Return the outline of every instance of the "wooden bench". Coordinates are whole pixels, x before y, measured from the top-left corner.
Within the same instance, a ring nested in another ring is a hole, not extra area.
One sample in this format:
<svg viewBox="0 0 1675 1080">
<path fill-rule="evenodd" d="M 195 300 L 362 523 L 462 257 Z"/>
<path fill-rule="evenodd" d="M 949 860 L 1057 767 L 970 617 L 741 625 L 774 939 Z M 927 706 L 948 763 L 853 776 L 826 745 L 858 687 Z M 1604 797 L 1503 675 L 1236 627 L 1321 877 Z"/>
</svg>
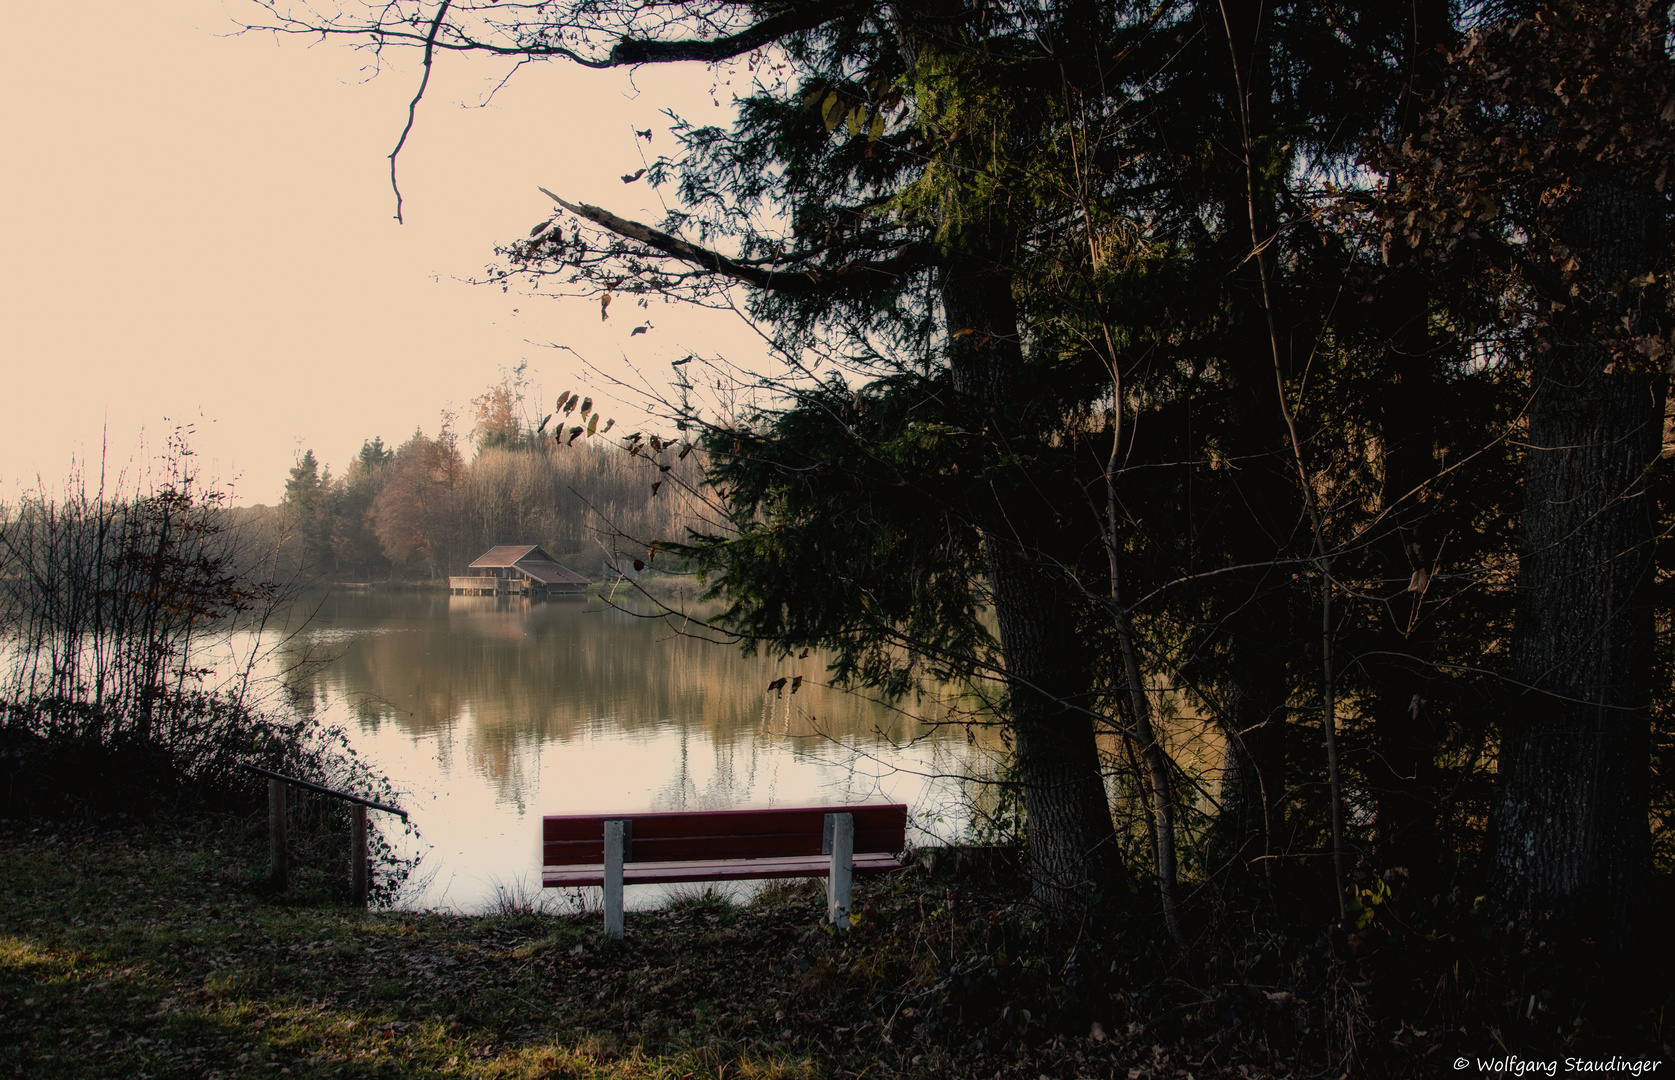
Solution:
<svg viewBox="0 0 1675 1080">
<path fill-rule="evenodd" d="M 611 937 L 622 937 L 622 889 L 624 884 L 695 882 L 827 876 L 829 919 L 840 926 L 848 925 L 851 874 L 892 871 L 901 867 L 896 855 L 905 849 L 906 806 L 899 804 L 875 804 L 850 807 L 815 807 L 603 815 L 551 815 L 543 818 L 543 887 L 604 886 L 606 931 Z"/>
</svg>

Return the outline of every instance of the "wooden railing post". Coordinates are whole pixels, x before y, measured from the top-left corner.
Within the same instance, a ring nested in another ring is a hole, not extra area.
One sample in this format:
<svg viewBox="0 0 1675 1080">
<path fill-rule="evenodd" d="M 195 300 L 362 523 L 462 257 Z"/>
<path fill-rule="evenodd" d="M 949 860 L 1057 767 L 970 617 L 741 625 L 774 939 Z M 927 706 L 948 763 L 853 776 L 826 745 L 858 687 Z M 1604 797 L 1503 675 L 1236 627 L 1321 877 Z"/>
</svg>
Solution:
<svg viewBox="0 0 1675 1080">
<path fill-rule="evenodd" d="M 850 925 L 849 915 L 852 896 L 853 848 L 854 833 L 853 815 L 849 813 L 829 813 L 831 839 L 828 881 L 828 920 L 841 929 L 847 929 Z"/>
<path fill-rule="evenodd" d="M 609 820 L 604 823 L 604 866 L 603 883 L 605 928 L 607 937 L 620 941 L 624 935 L 623 892 L 623 867 L 625 855 L 625 823 L 621 820 Z"/>
<path fill-rule="evenodd" d="M 270 882 L 275 889 L 286 888 L 287 870 L 287 841 L 286 784 L 283 780 L 270 779 L 268 785 L 270 868 Z"/>
<path fill-rule="evenodd" d="M 351 864 L 351 885 L 354 902 L 364 908 L 368 902 L 370 873 L 366 813 L 369 808 L 396 814 L 405 822 L 409 819 L 406 811 L 349 793 L 332 789 L 310 781 L 273 772 L 264 768 L 246 763 L 239 767 L 268 778 L 270 859 L 271 880 L 277 888 L 285 888 L 287 873 L 286 787 L 294 786 L 352 803 Z"/>
<path fill-rule="evenodd" d="M 357 907 L 366 908 L 368 900 L 368 859 L 367 808 L 364 804 L 352 804 L 351 877 L 353 902 Z"/>
</svg>

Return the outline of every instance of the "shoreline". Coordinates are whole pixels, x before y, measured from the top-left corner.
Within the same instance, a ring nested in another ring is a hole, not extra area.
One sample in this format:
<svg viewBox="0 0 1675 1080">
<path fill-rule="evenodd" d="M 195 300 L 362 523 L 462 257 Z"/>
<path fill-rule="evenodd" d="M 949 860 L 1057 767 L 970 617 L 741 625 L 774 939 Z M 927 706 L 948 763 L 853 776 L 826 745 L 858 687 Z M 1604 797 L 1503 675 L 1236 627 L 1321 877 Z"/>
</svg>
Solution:
<svg viewBox="0 0 1675 1080">
<path fill-rule="evenodd" d="M 614 588 L 618 593 L 640 591 L 653 598 L 697 600 L 706 588 L 697 582 L 696 576 L 671 574 L 591 582 L 585 593 L 587 599 L 601 598 L 610 594 Z M 307 592 L 346 591 L 372 593 L 433 593 L 450 594 L 447 578 L 432 579 L 396 579 L 367 582 L 320 582 L 307 586 Z M 572 597 L 560 595 L 555 597 L 541 596 L 542 599 L 567 599 Z"/>
</svg>

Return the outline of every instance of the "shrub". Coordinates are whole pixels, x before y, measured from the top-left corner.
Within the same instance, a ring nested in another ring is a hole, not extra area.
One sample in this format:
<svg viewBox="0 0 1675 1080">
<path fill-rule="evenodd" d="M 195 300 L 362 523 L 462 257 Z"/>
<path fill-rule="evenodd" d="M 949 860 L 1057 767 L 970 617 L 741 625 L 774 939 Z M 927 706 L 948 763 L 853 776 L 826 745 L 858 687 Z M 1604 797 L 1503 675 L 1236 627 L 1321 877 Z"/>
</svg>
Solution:
<svg viewBox="0 0 1675 1080">
<path fill-rule="evenodd" d="M 195 806 L 249 812 L 264 804 L 265 780 L 241 768 L 247 763 L 388 802 L 390 784 L 357 761 L 341 732 L 263 705 L 263 689 L 253 677 L 264 631 L 295 597 L 295 586 L 274 573 L 274 553 L 250 542 L 231 521 L 224 493 L 199 485 L 182 431 L 175 432 L 163 478 L 131 489 L 120 475 L 108 490 L 103 468 L 96 486 L 79 470 L 57 497 L 38 491 L 0 512 L 0 811 L 8 816 L 150 814 Z M 377 866 L 374 897 L 387 901 L 412 866 L 392 857 L 389 839 L 375 832 L 369 839 Z M 335 805 L 310 817 L 314 828 L 346 834 L 346 809 Z"/>
</svg>

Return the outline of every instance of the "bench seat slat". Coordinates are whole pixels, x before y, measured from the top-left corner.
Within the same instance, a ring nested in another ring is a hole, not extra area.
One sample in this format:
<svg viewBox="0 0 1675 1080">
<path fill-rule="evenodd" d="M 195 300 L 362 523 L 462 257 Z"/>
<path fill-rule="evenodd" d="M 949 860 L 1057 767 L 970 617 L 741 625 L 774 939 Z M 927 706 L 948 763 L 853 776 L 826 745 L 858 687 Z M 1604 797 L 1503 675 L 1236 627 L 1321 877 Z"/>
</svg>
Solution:
<svg viewBox="0 0 1675 1080">
<path fill-rule="evenodd" d="M 803 807 L 691 812 L 655 812 L 614 815 L 550 815 L 543 818 L 543 865 L 550 868 L 571 865 L 591 866 L 603 864 L 603 823 L 618 818 L 630 821 L 630 864 L 694 861 L 707 864 L 744 859 L 797 858 L 819 856 L 826 815 L 836 809 L 853 816 L 855 852 L 898 852 L 905 847 L 906 807 L 899 804 L 865 804 L 850 808 Z"/>
<path fill-rule="evenodd" d="M 829 871 L 830 860 L 827 855 L 710 861 L 682 861 L 636 862 L 625 864 L 623 874 L 625 884 L 767 879 L 824 876 Z M 586 866 L 545 867 L 542 874 L 544 887 L 565 887 L 599 885 L 603 883 L 603 864 Z M 853 858 L 854 873 L 879 873 L 900 869 L 901 865 L 894 856 L 880 853 L 858 853 Z"/>
<path fill-rule="evenodd" d="M 793 857 L 822 854 L 820 832 L 794 834 L 710 835 L 691 835 L 683 837 L 646 837 L 641 834 L 636 819 L 631 858 L 635 861 L 677 861 L 684 858 L 712 861 L 735 858 Z M 543 862 L 547 865 L 601 863 L 603 855 L 602 837 L 585 840 L 548 841 L 543 846 Z M 855 850 L 894 851 L 905 845 L 902 831 L 898 830 L 857 830 L 854 841 Z"/>
<path fill-rule="evenodd" d="M 543 818 L 543 841 L 597 841 L 603 821 L 615 818 L 633 818 L 636 840 L 715 835 L 805 834 L 811 831 L 818 837 L 823 827 L 825 814 L 835 809 L 852 814 L 857 834 L 877 830 L 882 832 L 899 831 L 905 823 L 905 808 L 895 804 L 865 804 L 851 807 L 777 808 L 688 812 L 683 811 L 582 815 L 550 815 Z"/>
<path fill-rule="evenodd" d="M 823 811 L 812 808 L 770 808 L 750 810 L 676 812 L 648 812 L 619 815 L 552 815 L 544 818 L 544 839 L 549 840 L 587 839 L 591 837 L 595 824 L 616 816 L 633 818 L 636 822 L 636 834 L 651 838 L 712 834 L 742 835 L 819 830 L 823 822 Z"/>
</svg>

